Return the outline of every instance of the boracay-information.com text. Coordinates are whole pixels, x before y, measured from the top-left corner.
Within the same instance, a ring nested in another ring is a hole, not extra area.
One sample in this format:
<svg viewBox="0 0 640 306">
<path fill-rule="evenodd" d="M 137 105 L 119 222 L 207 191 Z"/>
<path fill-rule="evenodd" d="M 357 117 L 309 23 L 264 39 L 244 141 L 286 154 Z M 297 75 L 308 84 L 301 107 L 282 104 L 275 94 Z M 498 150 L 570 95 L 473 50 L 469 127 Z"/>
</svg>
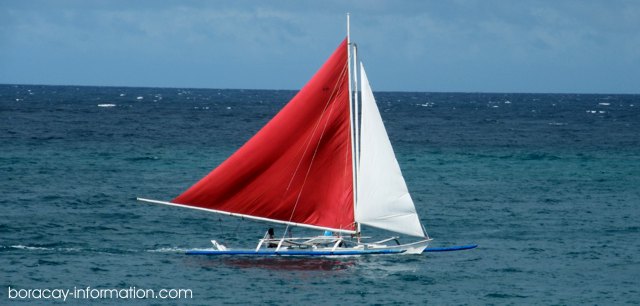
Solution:
<svg viewBox="0 0 640 306">
<path fill-rule="evenodd" d="M 19 289 L 8 286 L 8 298 L 11 300 L 58 300 L 67 301 L 67 299 L 193 299 L 193 294 L 191 289 L 143 289 L 133 286 L 128 288 L 110 289 L 106 289 L 92 288 L 89 286 L 83 288 L 73 287 L 73 289 L 51 288 L 43 288 Z"/>
</svg>

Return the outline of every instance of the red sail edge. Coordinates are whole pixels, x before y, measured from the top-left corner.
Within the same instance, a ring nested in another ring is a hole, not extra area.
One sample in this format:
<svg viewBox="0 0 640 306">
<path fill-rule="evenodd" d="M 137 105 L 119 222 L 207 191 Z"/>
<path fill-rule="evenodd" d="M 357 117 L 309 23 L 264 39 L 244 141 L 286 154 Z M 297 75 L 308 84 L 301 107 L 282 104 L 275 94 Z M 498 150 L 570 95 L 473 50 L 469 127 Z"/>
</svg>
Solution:
<svg viewBox="0 0 640 306">
<path fill-rule="evenodd" d="M 347 43 L 346 38 L 313 77 L 280 112 L 246 143 L 225 161 L 194 185 L 174 199 L 173 203 L 275 220 L 350 231 L 354 229 L 353 183 L 349 101 Z"/>
</svg>

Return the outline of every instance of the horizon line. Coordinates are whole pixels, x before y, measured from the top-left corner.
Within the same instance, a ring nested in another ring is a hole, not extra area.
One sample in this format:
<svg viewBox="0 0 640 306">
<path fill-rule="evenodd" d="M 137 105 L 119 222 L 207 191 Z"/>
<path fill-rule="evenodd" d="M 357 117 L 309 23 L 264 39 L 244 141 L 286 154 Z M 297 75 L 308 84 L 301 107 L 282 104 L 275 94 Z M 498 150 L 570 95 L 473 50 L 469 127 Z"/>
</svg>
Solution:
<svg viewBox="0 0 640 306">
<path fill-rule="evenodd" d="M 39 84 L 35 83 L 31 84 L 17 83 L 0 83 L 0 86 L 36 86 L 59 87 L 92 87 L 115 88 L 121 88 L 172 89 L 184 89 L 207 90 L 235 90 L 258 91 L 300 91 L 300 89 L 277 89 L 255 88 L 216 88 L 212 87 L 166 86 L 145 86 L 123 85 L 87 85 L 65 84 Z M 507 91 L 426 91 L 404 90 L 374 90 L 374 92 L 387 93 L 462 93 L 471 94 L 475 93 L 480 94 L 538 94 L 567 95 L 640 95 L 640 92 L 636 93 L 616 93 L 606 92 L 602 93 L 592 92 L 533 92 L 515 91 L 511 92 Z"/>
</svg>

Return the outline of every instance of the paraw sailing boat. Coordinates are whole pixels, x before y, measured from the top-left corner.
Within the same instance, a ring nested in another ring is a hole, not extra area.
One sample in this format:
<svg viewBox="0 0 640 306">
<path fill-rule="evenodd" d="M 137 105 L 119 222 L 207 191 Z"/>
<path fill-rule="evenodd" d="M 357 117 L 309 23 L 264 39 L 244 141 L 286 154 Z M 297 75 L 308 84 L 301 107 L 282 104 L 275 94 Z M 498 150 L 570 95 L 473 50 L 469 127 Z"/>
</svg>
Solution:
<svg viewBox="0 0 640 306">
<path fill-rule="evenodd" d="M 246 143 L 225 161 L 194 185 L 170 202 L 137 198 L 141 201 L 182 207 L 264 221 L 328 231 L 323 235 L 312 237 L 278 238 L 265 234 L 255 249 L 229 249 L 212 239 L 213 249 L 186 252 L 191 254 L 226 255 L 312 255 L 421 254 L 431 241 L 420 221 L 394 153 L 363 66 L 359 65 L 361 106 L 356 91 L 351 90 L 358 85 L 356 46 L 350 42 L 349 19 L 347 15 L 347 37 L 313 77 L 277 115 Z M 370 226 L 418 238 L 413 243 L 401 244 L 398 236 L 374 242 L 361 235 L 361 225 Z"/>
</svg>

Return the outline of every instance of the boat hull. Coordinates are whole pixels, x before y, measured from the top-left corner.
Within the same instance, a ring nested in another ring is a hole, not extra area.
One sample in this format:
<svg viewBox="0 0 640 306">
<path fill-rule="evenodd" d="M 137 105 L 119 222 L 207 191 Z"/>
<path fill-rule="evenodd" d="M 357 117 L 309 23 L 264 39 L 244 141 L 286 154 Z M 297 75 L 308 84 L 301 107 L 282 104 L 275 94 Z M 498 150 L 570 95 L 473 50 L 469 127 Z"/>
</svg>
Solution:
<svg viewBox="0 0 640 306">
<path fill-rule="evenodd" d="M 222 251 L 218 250 L 189 250 L 185 253 L 188 255 L 202 255 L 219 256 L 224 255 L 247 256 L 348 256 L 371 255 L 378 255 L 401 254 L 405 252 L 404 250 L 382 250 L 384 249 L 376 250 L 340 250 L 333 251 L 317 250 L 283 250 L 277 251 L 263 250 L 257 251 L 250 249 L 239 249 L 235 250 L 226 250 Z"/>
<path fill-rule="evenodd" d="M 235 256 L 351 256 L 374 255 L 412 254 L 421 254 L 427 246 L 430 240 L 424 240 L 408 244 L 391 246 L 385 245 L 364 245 L 352 248 L 320 248 L 298 249 L 281 248 L 280 250 L 272 249 L 228 249 L 222 250 L 212 249 L 190 250 L 186 251 L 186 255 L 201 255 L 220 256 L 224 255 Z"/>
</svg>

